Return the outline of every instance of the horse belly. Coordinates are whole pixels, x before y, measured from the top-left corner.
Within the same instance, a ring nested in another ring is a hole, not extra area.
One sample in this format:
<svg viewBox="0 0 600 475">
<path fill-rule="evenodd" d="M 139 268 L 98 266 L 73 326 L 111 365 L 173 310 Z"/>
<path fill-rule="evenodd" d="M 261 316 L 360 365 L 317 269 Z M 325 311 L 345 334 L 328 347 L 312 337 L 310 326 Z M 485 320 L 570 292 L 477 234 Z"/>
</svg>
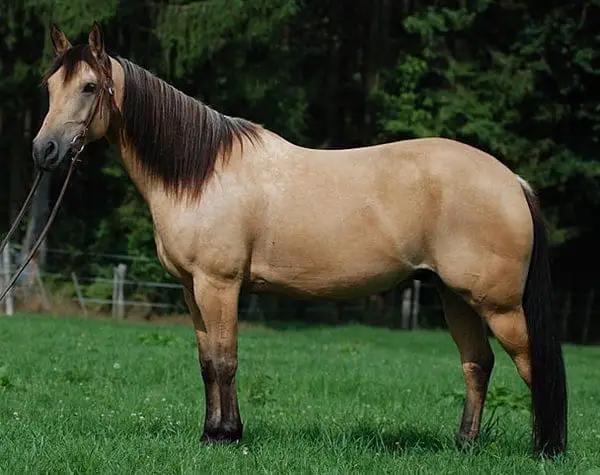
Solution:
<svg viewBox="0 0 600 475">
<path fill-rule="evenodd" d="M 285 192 L 274 186 L 269 188 L 262 225 L 253 247 L 249 280 L 251 288 L 256 291 L 273 291 L 305 298 L 355 298 L 385 290 L 405 279 L 423 263 L 424 254 L 423 241 L 427 215 L 422 170 L 411 162 L 391 169 L 389 161 L 355 160 L 348 166 L 348 158 L 338 161 L 334 158 L 316 162 L 308 177 L 297 173 L 277 182 Z M 308 182 L 311 186 L 299 185 Z"/>
<path fill-rule="evenodd" d="M 315 246 L 308 249 L 298 249 L 297 252 L 276 254 L 280 258 L 268 260 L 254 259 L 251 269 L 249 287 L 252 292 L 272 292 L 305 299 L 346 299 L 357 298 L 386 290 L 411 275 L 413 267 L 376 251 L 368 252 L 366 248 L 358 249 L 347 248 L 327 251 L 321 246 Z"/>
</svg>

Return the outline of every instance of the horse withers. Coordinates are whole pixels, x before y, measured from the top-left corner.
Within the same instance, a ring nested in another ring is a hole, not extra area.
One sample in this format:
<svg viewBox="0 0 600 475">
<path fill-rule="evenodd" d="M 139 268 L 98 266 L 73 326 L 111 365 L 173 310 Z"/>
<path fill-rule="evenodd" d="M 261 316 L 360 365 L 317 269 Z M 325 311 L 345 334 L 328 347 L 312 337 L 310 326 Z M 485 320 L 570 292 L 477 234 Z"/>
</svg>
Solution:
<svg viewBox="0 0 600 475">
<path fill-rule="evenodd" d="M 536 452 L 551 456 L 563 453 L 567 442 L 567 411 L 566 380 L 561 347 L 552 317 L 547 235 L 537 200 L 530 186 L 492 156 L 459 142 L 438 138 L 418 139 L 345 150 L 317 150 L 300 147 L 247 120 L 229 117 L 186 95 L 130 61 L 106 54 L 99 25 L 94 24 L 88 43 L 74 46 L 56 26 L 51 33 L 55 54 L 54 63 L 45 77 L 49 92 L 49 110 L 34 142 L 34 160 L 42 167 L 55 170 L 69 155 L 67 145 L 79 134 L 92 108 L 100 101 L 99 111 L 86 129 L 85 143 L 108 135 L 118 149 L 129 174 L 151 210 L 158 256 L 164 268 L 181 282 L 194 323 L 205 390 L 206 411 L 203 441 L 237 441 L 243 434 L 236 389 L 238 305 L 240 291 L 271 291 L 301 298 L 352 299 L 388 289 L 420 270 L 434 273 L 449 330 L 459 350 L 466 387 L 466 398 L 458 438 L 464 444 L 477 438 L 494 358 L 484 327 L 486 323 L 510 356 L 532 393 L 533 437 Z"/>
</svg>

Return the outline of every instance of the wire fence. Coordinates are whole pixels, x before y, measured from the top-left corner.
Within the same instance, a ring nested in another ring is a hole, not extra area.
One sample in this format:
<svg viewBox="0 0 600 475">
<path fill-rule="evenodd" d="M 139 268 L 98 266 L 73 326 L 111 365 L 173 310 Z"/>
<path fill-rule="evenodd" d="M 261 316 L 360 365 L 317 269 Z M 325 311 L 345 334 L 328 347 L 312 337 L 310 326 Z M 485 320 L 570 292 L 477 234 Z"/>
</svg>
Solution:
<svg viewBox="0 0 600 475">
<path fill-rule="evenodd" d="M 111 313 L 114 318 L 126 318 L 133 310 L 162 315 L 188 313 L 182 294 L 183 286 L 175 282 L 153 281 L 133 278 L 128 272 L 128 266 L 137 262 L 156 262 L 157 258 L 105 253 L 93 253 L 76 250 L 49 248 L 44 251 L 49 255 L 58 255 L 103 261 L 102 275 L 83 275 L 72 269 L 51 272 L 38 269 L 33 265 L 26 270 L 21 278 L 21 283 L 37 296 L 45 310 L 55 311 L 55 300 L 66 300 L 78 306 L 78 310 L 85 315 L 89 313 Z M 365 298 L 336 303 L 325 301 L 315 302 L 295 301 L 275 296 L 243 295 L 240 300 L 240 317 L 247 320 L 294 319 L 324 322 L 359 321 L 409 329 L 425 326 L 435 326 L 441 311 L 439 303 L 432 297 L 433 289 L 430 285 L 417 281 L 412 281 L 399 288 Z M 21 258 L 20 245 L 8 246 L 0 274 L 6 277 L 13 273 Z M 16 307 L 25 303 L 12 294 L 5 305 L 5 313 L 14 312 Z M 111 272 L 112 278 L 107 277 Z"/>
<path fill-rule="evenodd" d="M 20 286 L 28 289 L 27 298 L 20 298 L 18 290 L 9 295 L 0 306 L 0 311 L 10 314 L 28 305 L 32 294 L 41 302 L 43 311 L 64 312 L 60 305 L 67 300 L 78 313 L 112 314 L 114 318 L 126 318 L 136 312 L 149 317 L 189 313 L 182 294 L 183 286 L 175 281 L 136 279 L 130 270 L 138 263 L 158 265 L 156 257 L 103 253 L 94 253 L 76 250 L 50 248 L 45 250 L 52 262 L 51 256 L 65 256 L 68 260 L 75 257 L 96 261 L 97 266 L 82 266 L 88 269 L 95 268 L 96 272 L 85 272 L 72 267 L 59 265 L 47 266 L 53 271 L 42 271 L 31 265 L 20 279 Z M 270 295 L 241 295 L 239 310 L 240 319 L 265 321 L 276 320 L 299 320 L 318 323 L 341 323 L 351 321 L 403 329 L 445 327 L 441 303 L 432 284 L 413 279 L 387 292 L 345 302 L 311 301 L 297 301 Z M 556 288 L 555 311 L 563 340 L 582 343 L 600 340 L 600 319 L 595 317 L 600 311 L 600 299 L 596 298 L 597 290 L 594 282 L 582 278 L 578 280 L 566 279 L 567 284 Z M 20 245 L 7 246 L 0 260 L 0 279 L 6 282 L 21 260 Z"/>
<path fill-rule="evenodd" d="M 164 289 L 181 292 L 183 288 L 181 284 L 170 282 L 161 282 L 127 278 L 125 273 L 127 266 L 124 262 L 154 262 L 157 258 L 104 253 L 92 253 L 75 250 L 49 248 L 44 251 L 49 254 L 65 255 L 71 257 L 77 256 L 97 260 L 106 260 L 104 275 L 113 269 L 113 278 L 94 275 L 78 275 L 77 271 L 67 269 L 67 272 L 50 272 L 38 269 L 35 264 L 28 266 L 18 282 L 27 285 L 29 295 L 33 292 L 51 309 L 53 300 L 52 291 L 59 287 L 72 287 L 73 293 L 69 299 L 79 304 L 82 313 L 87 314 L 90 305 L 109 307 L 114 315 L 123 318 L 126 314 L 125 307 L 137 307 L 168 310 L 180 313 L 186 310 L 183 300 L 172 297 L 167 301 L 129 298 L 125 296 L 135 294 L 144 296 L 144 289 Z M 10 245 L 5 248 L 2 264 L 2 274 L 5 281 L 17 268 L 21 259 L 21 245 Z M 15 311 L 15 295 L 9 295 L 4 309 L 7 314 Z M 95 295 L 94 287 L 100 284 L 112 290 L 110 296 Z M 101 312 L 102 308 L 93 309 Z M 174 304 L 172 300 L 180 300 Z"/>
</svg>

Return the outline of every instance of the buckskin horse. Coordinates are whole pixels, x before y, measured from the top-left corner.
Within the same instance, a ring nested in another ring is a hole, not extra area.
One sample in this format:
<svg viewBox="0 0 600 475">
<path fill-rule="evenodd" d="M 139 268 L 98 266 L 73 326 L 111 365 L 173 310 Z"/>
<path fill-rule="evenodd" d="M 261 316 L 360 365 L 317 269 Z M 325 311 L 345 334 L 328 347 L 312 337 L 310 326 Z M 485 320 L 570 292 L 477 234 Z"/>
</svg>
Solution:
<svg viewBox="0 0 600 475">
<path fill-rule="evenodd" d="M 566 451 L 567 413 L 566 380 L 562 351 L 552 316 L 547 234 L 537 198 L 529 184 L 495 158 L 461 142 L 438 138 L 417 139 L 344 150 L 318 150 L 300 147 L 255 123 L 225 115 L 188 96 L 127 59 L 107 55 L 98 23 L 94 23 L 87 43 L 73 46 L 55 24 L 50 28 L 55 59 L 44 79 L 49 91 L 49 110 L 33 143 L 33 157 L 37 166 L 50 172 L 74 157 L 74 151 L 106 135 L 116 146 L 128 172 L 151 211 L 158 258 L 166 270 L 183 284 L 185 299 L 193 319 L 205 392 L 204 442 L 233 442 L 243 437 L 236 387 L 239 293 L 269 291 L 299 298 L 351 299 L 385 290 L 423 270 L 432 274 L 442 301 L 447 325 L 459 351 L 466 388 L 466 398 L 457 439 L 461 444 L 473 442 L 480 430 L 482 414 L 494 359 L 485 329 L 486 322 L 532 392 L 532 440 L 536 453 L 551 457 Z"/>
</svg>

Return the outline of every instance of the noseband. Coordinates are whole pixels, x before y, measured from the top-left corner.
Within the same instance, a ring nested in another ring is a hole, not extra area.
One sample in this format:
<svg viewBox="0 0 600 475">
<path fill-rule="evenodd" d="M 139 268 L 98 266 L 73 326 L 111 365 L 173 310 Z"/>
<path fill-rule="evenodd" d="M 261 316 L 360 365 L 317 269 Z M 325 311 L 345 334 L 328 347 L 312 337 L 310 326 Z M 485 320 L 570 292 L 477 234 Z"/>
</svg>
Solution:
<svg viewBox="0 0 600 475">
<path fill-rule="evenodd" d="M 68 152 L 71 157 L 71 162 L 61 190 L 48 219 L 37 240 L 21 266 L 17 271 L 0 296 L 0 302 L 5 298 L 35 254 L 45 238 L 57 213 L 72 175 L 73 170 L 79 161 L 78 157 L 85 147 L 85 142 L 91 125 L 98 112 L 102 115 L 102 103 L 107 94 L 109 101 L 109 115 L 117 110 L 114 92 L 114 83 L 111 75 L 109 62 L 108 67 L 102 67 L 103 77 L 101 81 L 101 85 L 94 104 L 89 113 L 80 132 L 74 137 L 70 143 Z M 0 255 L 20 223 L 41 181 L 45 170 L 39 169 L 26 199 L 8 233 L 0 245 Z"/>
</svg>

